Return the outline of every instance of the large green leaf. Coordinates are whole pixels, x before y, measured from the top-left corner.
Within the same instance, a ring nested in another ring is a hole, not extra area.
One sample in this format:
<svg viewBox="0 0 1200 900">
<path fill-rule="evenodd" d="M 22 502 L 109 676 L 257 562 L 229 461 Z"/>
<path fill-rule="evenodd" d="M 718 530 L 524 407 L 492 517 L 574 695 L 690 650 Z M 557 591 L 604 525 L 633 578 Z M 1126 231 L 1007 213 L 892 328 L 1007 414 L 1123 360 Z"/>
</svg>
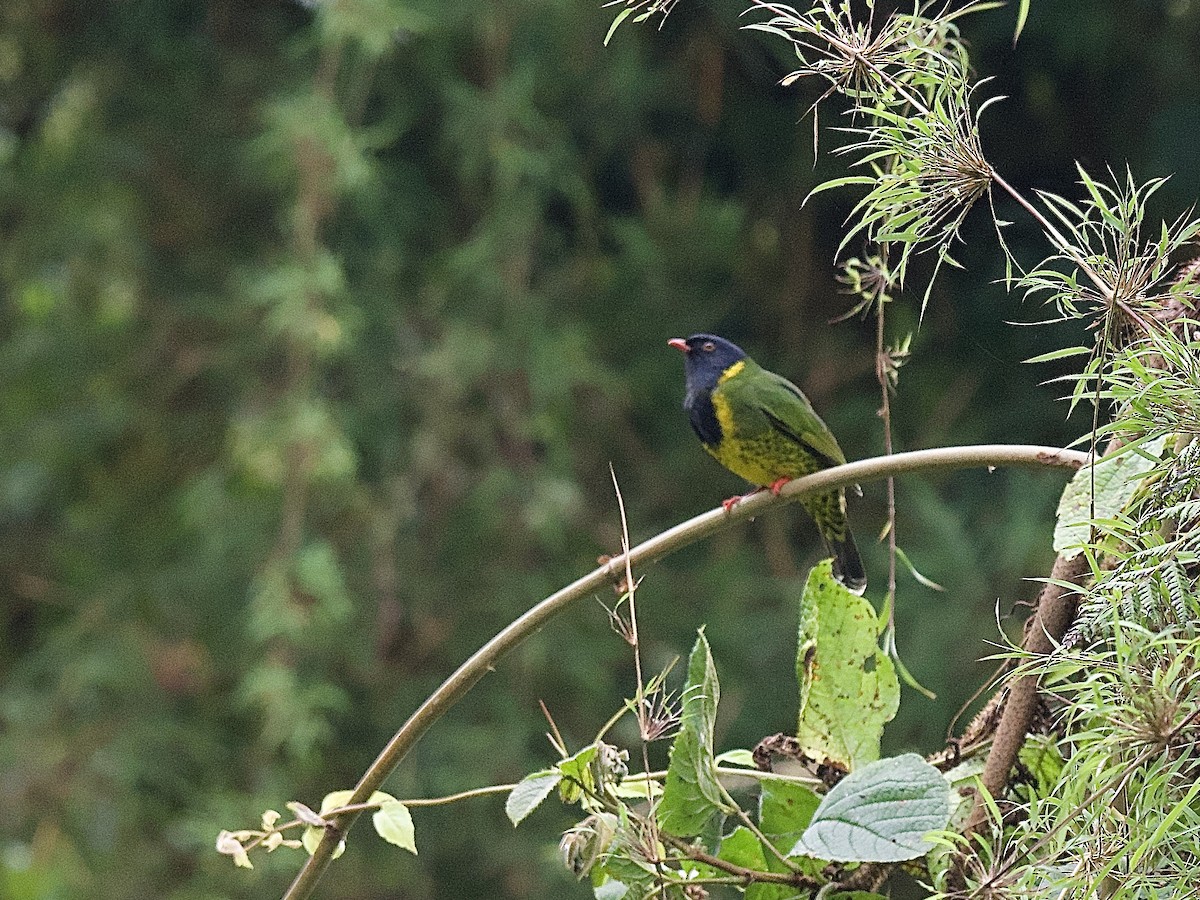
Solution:
<svg viewBox="0 0 1200 900">
<path fill-rule="evenodd" d="M 719 685 L 709 646 L 702 629 L 689 659 L 686 687 L 683 694 L 683 705 L 680 731 L 671 748 L 669 765 L 662 798 L 658 807 L 658 815 L 662 827 L 670 833 L 683 836 L 695 835 L 705 831 L 724 806 L 723 796 L 717 776 L 713 748 L 713 732 L 719 696 Z"/>
<path fill-rule="evenodd" d="M 774 778 L 764 778 L 761 782 L 760 791 L 759 827 L 783 852 L 791 847 L 808 826 L 821 800 L 808 786 L 790 781 Z"/>
<path fill-rule="evenodd" d="M 800 708 L 797 735 L 803 750 L 818 762 L 828 759 L 852 768 L 878 759 L 883 725 L 894 717 L 899 703 L 899 685 L 893 663 L 878 646 L 879 623 L 871 603 L 847 590 L 832 577 L 830 560 L 825 560 L 811 571 L 800 603 L 800 624 L 796 667 L 800 688 Z"/>
<path fill-rule="evenodd" d="M 789 855 L 804 855 L 840 862 L 898 862 L 922 856 L 935 845 L 923 838 L 927 833 L 945 828 L 950 814 L 950 788 L 942 774 L 915 753 L 874 762 L 849 775 L 830 790 L 814 814 L 811 823 Z"/>
<path fill-rule="evenodd" d="M 774 858 L 754 833 L 744 826 L 738 826 L 733 832 L 722 838 L 717 856 L 723 860 L 755 871 L 770 871 Z M 746 900 L 788 900 L 797 896 L 797 888 L 784 885 L 760 883 L 747 886 L 745 893 Z M 718 876 L 723 873 L 713 871 Z"/>
<path fill-rule="evenodd" d="M 1057 510 L 1057 518 L 1053 541 L 1054 550 L 1068 559 L 1079 555 L 1091 536 L 1091 520 L 1111 519 L 1125 508 L 1145 475 L 1154 466 L 1164 447 L 1164 438 L 1159 437 L 1136 448 L 1101 458 L 1096 464 L 1082 467 L 1063 490 Z M 1092 499 L 1093 483 L 1095 494 L 1094 513 Z"/>
</svg>

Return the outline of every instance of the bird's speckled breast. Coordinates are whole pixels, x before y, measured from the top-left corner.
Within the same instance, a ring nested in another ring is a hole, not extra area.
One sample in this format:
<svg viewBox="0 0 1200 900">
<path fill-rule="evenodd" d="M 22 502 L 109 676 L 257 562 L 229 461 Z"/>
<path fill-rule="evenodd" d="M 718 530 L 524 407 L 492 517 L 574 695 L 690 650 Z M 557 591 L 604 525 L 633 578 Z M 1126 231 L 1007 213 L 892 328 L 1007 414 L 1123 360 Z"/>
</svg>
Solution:
<svg viewBox="0 0 1200 900">
<path fill-rule="evenodd" d="M 743 410 L 736 423 L 731 404 L 724 386 L 743 371 L 746 362 L 740 360 L 723 372 L 711 396 L 714 412 L 720 426 L 722 438 L 718 444 L 704 443 L 705 449 L 725 467 L 755 485 L 767 486 L 782 478 L 794 478 L 817 471 L 822 467 L 815 456 L 775 429 L 759 411 Z"/>
</svg>

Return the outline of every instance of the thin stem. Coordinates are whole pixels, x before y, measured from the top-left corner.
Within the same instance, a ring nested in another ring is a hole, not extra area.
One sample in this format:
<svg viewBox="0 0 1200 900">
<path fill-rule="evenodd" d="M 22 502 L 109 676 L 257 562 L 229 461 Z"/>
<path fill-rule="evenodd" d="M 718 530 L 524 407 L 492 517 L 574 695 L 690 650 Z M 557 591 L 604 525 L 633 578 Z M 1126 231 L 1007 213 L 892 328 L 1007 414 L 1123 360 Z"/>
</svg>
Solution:
<svg viewBox="0 0 1200 900">
<path fill-rule="evenodd" d="M 876 372 L 881 391 L 881 405 L 879 413 L 883 423 L 885 454 L 891 456 L 894 452 L 891 419 L 888 365 L 889 361 L 885 352 L 885 305 L 883 289 L 881 285 L 876 292 L 875 303 L 877 324 L 876 331 Z M 895 630 L 895 611 L 897 556 L 896 511 L 895 478 L 889 476 L 886 481 L 888 526 L 889 569 L 886 606 L 888 611 L 888 630 Z"/>
<path fill-rule="evenodd" d="M 737 817 L 748 830 L 761 842 L 762 846 L 768 849 L 785 868 L 792 872 L 799 872 L 799 866 L 793 861 L 787 858 L 766 836 L 740 806 L 733 800 L 725 786 L 718 781 L 723 798 L 731 807 Z"/>
<path fill-rule="evenodd" d="M 741 501 L 728 512 L 719 507 L 666 530 L 613 559 L 546 598 L 504 628 L 457 669 L 434 691 L 398 730 L 358 782 L 350 802 L 362 803 L 380 786 L 428 729 L 462 698 L 497 662 L 571 603 L 602 588 L 627 566 L 648 564 L 725 529 L 806 496 L 898 474 L 981 467 L 993 468 L 1001 466 L 1079 468 L 1088 460 L 1080 451 L 1041 446 L 1012 445 L 981 445 L 920 450 L 863 460 L 828 469 L 788 482 L 777 497 L 765 491 Z M 328 828 L 314 855 L 308 859 L 285 895 L 285 900 L 308 898 L 331 861 L 336 844 L 352 826 L 358 814 L 339 816 L 336 827 Z"/>
<path fill-rule="evenodd" d="M 699 862 L 728 873 L 741 879 L 747 884 L 758 883 L 767 883 L 815 887 L 821 883 L 799 872 L 787 873 L 766 872 L 752 869 L 729 862 L 707 853 L 686 841 L 663 832 L 662 840 L 678 849 L 684 858 Z"/>
<path fill-rule="evenodd" d="M 1079 252 L 1058 230 L 1049 219 L 1018 191 L 1014 188 L 996 171 L 992 168 L 991 173 L 992 180 L 1014 199 L 1028 214 L 1035 219 L 1057 248 L 1068 255 L 1090 279 L 1108 303 L 1113 303 L 1114 289 L 1086 261 Z"/>
<path fill-rule="evenodd" d="M 633 651 L 637 687 L 635 695 L 635 711 L 641 742 L 643 769 L 648 778 L 650 770 L 648 754 L 649 715 L 646 709 L 645 694 L 636 609 L 636 583 L 633 576 L 627 518 L 623 499 L 614 467 L 610 461 L 609 467 L 620 514 L 622 552 L 625 562 L 625 582 L 629 608 L 630 624 L 628 640 Z M 662 862 L 656 861 L 656 871 L 659 888 L 665 893 L 664 881 L 665 877 Z M 651 840 L 657 845 L 658 835 L 657 820 L 652 817 L 648 821 Z"/>
<path fill-rule="evenodd" d="M 502 785 L 492 785 L 468 790 L 448 795 L 442 797 L 402 800 L 403 805 L 411 808 L 420 807 L 431 807 L 444 805 L 477 797 L 511 793 L 517 784 L 504 784 Z"/>
<path fill-rule="evenodd" d="M 783 18 L 789 19 L 795 28 L 822 39 L 837 50 L 848 60 L 864 66 L 890 87 L 919 112 L 928 115 L 929 110 L 926 104 L 903 84 L 895 79 L 860 50 L 843 41 L 828 28 L 816 28 L 795 14 L 794 10 L 759 0 L 752 0 L 754 6 L 768 10 Z"/>
</svg>

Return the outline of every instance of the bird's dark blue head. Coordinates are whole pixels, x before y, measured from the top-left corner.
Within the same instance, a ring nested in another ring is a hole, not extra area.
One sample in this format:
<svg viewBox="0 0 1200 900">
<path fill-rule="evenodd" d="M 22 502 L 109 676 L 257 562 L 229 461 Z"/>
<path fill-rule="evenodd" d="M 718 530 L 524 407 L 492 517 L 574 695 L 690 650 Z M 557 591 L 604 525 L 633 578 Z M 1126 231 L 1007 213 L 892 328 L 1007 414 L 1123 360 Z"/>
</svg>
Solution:
<svg viewBox="0 0 1200 900">
<path fill-rule="evenodd" d="M 686 339 L 675 338 L 668 341 L 668 345 L 680 350 L 684 354 L 685 370 L 688 392 L 711 391 L 717 384 L 722 373 L 735 363 L 746 358 L 745 352 L 730 341 L 711 334 L 695 334 Z"/>
</svg>

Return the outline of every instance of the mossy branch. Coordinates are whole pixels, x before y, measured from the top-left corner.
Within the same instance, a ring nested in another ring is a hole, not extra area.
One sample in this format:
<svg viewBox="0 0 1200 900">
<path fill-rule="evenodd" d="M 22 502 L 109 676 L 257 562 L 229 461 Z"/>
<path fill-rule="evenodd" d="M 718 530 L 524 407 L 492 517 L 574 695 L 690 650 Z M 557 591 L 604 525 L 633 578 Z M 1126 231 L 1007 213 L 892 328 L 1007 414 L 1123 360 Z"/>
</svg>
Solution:
<svg viewBox="0 0 1200 900">
<path fill-rule="evenodd" d="M 622 577 L 627 566 L 648 564 L 727 528 L 808 495 L 903 474 L 982 467 L 1058 467 L 1076 470 L 1086 462 L 1088 456 L 1078 451 L 1042 446 L 1014 445 L 981 445 L 924 449 L 863 460 L 824 470 L 788 483 L 777 498 L 766 491 L 739 502 L 729 513 L 719 507 L 675 526 L 643 542 L 539 602 L 499 632 L 447 678 L 402 725 L 361 778 L 347 806 L 363 804 L 382 784 L 427 730 L 468 692 L 497 662 L 574 601 L 590 595 Z M 302 900 L 309 897 L 331 861 L 333 851 L 358 818 L 359 812 L 346 812 L 327 830 L 314 855 L 308 859 L 284 896 L 284 900 Z"/>
</svg>

